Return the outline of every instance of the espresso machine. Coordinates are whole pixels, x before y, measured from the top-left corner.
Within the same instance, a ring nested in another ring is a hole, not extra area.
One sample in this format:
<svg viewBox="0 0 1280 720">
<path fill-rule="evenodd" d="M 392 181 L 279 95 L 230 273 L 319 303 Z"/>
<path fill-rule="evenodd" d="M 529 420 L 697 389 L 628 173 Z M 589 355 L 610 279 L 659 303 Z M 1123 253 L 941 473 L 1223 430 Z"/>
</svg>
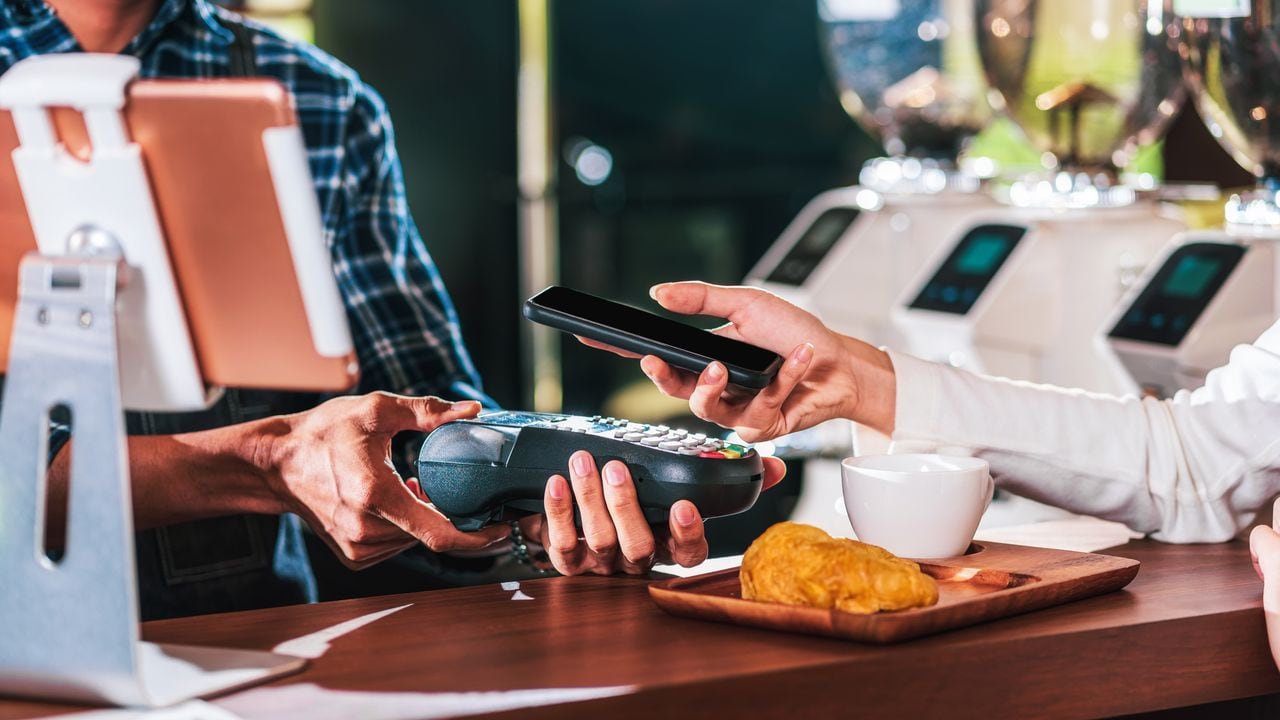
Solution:
<svg viewBox="0 0 1280 720">
<path fill-rule="evenodd" d="M 1121 171 L 1140 146 L 1157 141 L 1184 99 L 1179 58 L 1166 39 L 1172 15 L 1166 0 L 1125 0 L 1085 3 L 1027 0 L 977 0 L 977 43 L 995 104 L 1015 121 L 1042 155 L 1045 169 L 995 188 L 1001 205 L 951 235 L 899 297 L 892 313 L 908 353 L 984 373 L 1098 391 L 1122 393 L 1135 390 L 1132 382 L 1118 376 L 1094 341 L 1098 327 L 1138 275 L 1184 225 L 1173 208 L 1152 200 L 1153 177 L 1124 177 Z"/>
<path fill-rule="evenodd" d="M 972 0 L 901 0 L 897 2 L 849 2 L 818 0 L 821 42 L 844 109 L 868 132 L 882 141 L 888 156 L 871 160 L 862 168 L 858 185 L 825 191 L 806 205 L 748 275 L 746 282 L 769 290 L 815 313 L 835 330 L 878 344 L 897 345 L 890 318 L 893 302 L 942 240 L 996 204 L 983 187 L 996 168 L 991 159 L 963 157 L 970 141 L 992 118 L 974 36 Z M 848 421 L 835 421 L 777 440 L 777 452 L 792 459 L 805 458 L 805 480 L 792 517 L 839 535 L 849 535 L 850 528 L 841 497 L 839 460 L 853 452 L 855 430 Z"/>
<path fill-rule="evenodd" d="M 994 172 L 994 163 L 985 158 L 961 159 L 970 139 L 989 123 L 991 115 L 974 37 L 972 0 L 902 0 L 888 4 L 818 0 L 822 44 L 845 110 L 868 132 L 882 141 L 889 156 L 869 160 L 860 173 L 858 185 L 824 192 L 806 205 L 747 276 L 746 283 L 764 287 L 811 311 L 836 330 L 880 345 L 894 342 L 890 311 L 895 299 L 940 242 L 993 202 L 982 190 L 983 180 Z"/>
<path fill-rule="evenodd" d="M 1224 209 L 1225 226 L 1220 230 L 1189 232 L 1175 239 L 1117 306 L 1099 330 L 1099 342 L 1122 375 L 1150 395 L 1165 396 L 1201 386 L 1208 371 L 1225 363 L 1233 346 L 1253 341 L 1280 317 L 1280 205 L 1276 194 L 1280 184 L 1280 130 L 1268 118 L 1280 112 L 1280 59 L 1273 50 L 1280 36 L 1280 0 L 1255 0 L 1217 9 L 1212 17 L 1196 17 L 1196 7 L 1178 8 L 1188 14 L 1170 28 L 1171 41 L 1181 54 L 1188 87 L 1211 133 L 1241 165 L 1260 178 L 1255 188 L 1230 198 Z"/>
</svg>

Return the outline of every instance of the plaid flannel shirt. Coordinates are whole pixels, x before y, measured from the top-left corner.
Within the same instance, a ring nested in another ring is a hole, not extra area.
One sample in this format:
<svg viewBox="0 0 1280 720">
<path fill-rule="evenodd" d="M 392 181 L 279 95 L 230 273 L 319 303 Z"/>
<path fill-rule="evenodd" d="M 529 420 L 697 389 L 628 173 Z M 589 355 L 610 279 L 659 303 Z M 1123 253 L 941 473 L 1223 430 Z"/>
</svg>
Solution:
<svg viewBox="0 0 1280 720">
<path fill-rule="evenodd" d="M 382 390 L 414 395 L 433 394 L 492 402 L 483 394 L 477 372 L 462 342 L 455 310 L 409 212 L 389 115 L 382 98 L 348 67 L 310 45 L 286 39 L 263 26 L 245 20 L 205 0 L 162 0 L 152 21 L 122 51 L 140 59 L 142 77 L 214 78 L 232 75 L 231 53 L 237 40 L 226 24 L 248 26 L 256 56 L 255 75 L 279 80 L 294 96 L 335 275 L 348 315 L 362 376 L 356 392 Z M 315 599 L 316 590 L 296 517 L 260 518 L 237 516 L 139 533 L 137 543 L 143 617 L 149 618 L 231 610 Z M 0 73 L 30 55 L 81 51 L 75 38 L 44 0 L 4 0 L 0 7 Z M 130 432 L 159 433 L 196 430 L 184 416 L 130 413 Z M 242 407 L 220 408 L 198 422 L 235 422 L 254 412 L 245 402 Z M 214 557 L 216 546 L 249 547 L 248 555 L 230 560 Z M 66 441 L 66 428 L 55 428 L 50 444 L 52 457 Z"/>
<path fill-rule="evenodd" d="M 483 400 L 478 375 L 461 339 L 456 312 L 408 210 L 402 174 L 389 116 L 382 98 L 351 69 L 312 46 L 282 38 L 264 27 L 245 21 L 253 29 L 258 75 L 280 81 L 294 94 L 334 270 L 347 311 L 361 368 L 360 392 L 383 390 L 407 394 L 437 394 Z M 204 78 L 227 76 L 232 35 L 215 16 L 235 17 L 206 0 L 163 0 L 155 18 L 122 52 L 140 58 L 142 77 Z M 80 51 L 77 41 L 43 0 L 6 0 L 0 7 L 0 73 L 30 55 Z"/>
</svg>

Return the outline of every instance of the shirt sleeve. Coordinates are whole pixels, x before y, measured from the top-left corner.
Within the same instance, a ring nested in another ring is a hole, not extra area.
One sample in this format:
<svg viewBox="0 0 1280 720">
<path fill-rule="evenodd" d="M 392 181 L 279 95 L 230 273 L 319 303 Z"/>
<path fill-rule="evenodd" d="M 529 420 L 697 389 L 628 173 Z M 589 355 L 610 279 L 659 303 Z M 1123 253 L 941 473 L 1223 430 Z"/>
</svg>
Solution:
<svg viewBox="0 0 1280 720">
<path fill-rule="evenodd" d="M 988 460 L 998 484 L 1014 493 L 1077 512 L 1119 521 L 1170 543 L 1226 541 L 1252 522 L 1261 507 L 1280 492 L 1280 322 L 1251 345 L 1235 347 L 1227 365 L 1210 372 L 1202 389 L 1180 392 L 1171 399 L 1118 397 L 978 375 L 890 351 L 898 381 L 894 448 L 963 447 Z"/>
<path fill-rule="evenodd" d="M 480 379 L 462 341 L 457 315 L 446 289 L 408 210 L 401 165 L 395 147 L 390 117 L 380 96 L 368 86 L 359 83 L 348 122 L 341 180 L 345 214 L 334 239 L 335 271 L 347 309 L 361 371 L 359 393 L 381 390 L 412 395 L 434 394 L 450 399 L 474 399 L 493 404 L 482 391 Z"/>
</svg>

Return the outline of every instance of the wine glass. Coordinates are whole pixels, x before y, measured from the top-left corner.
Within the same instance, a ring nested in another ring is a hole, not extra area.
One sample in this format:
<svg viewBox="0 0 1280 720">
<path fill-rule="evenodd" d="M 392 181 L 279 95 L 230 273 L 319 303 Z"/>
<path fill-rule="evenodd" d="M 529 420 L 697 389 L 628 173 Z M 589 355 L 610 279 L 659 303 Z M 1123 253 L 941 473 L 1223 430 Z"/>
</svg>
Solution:
<svg viewBox="0 0 1280 720">
<path fill-rule="evenodd" d="M 873 159 L 863 170 L 861 183 L 880 190 L 937 193 L 958 181 L 976 190 L 977 176 L 951 173 L 972 137 L 988 125 L 993 115 L 986 98 L 986 88 L 974 38 L 972 0 L 899 0 L 895 2 L 866 2 L 862 0 L 818 0 L 822 43 L 845 110 L 868 132 L 880 139 L 890 157 Z"/>
<path fill-rule="evenodd" d="M 1157 141 L 1180 108 L 1184 94 L 1179 56 L 1169 43 L 1167 26 L 1172 22 L 1171 0 L 975 0 L 978 49 L 996 108 L 1009 115 L 1043 155 L 1042 165 L 1057 173 L 1013 184 L 1009 199 L 1020 205 L 1057 205 L 1081 207 L 1129 203 L 1136 197 L 1133 189 L 1118 184 L 1120 168 L 1127 164 L 1141 145 Z"/>
<path fill-rule="evenodd" d="M 1280 0 L 1251 0 L 1220 9 L 1216 17 L 1183 17 L 1169 31 L 1182 60 L 1187 82 L 1200 114 L 1211 133 L 1239 163 L 1260 179 L 1254 190 L 1232 196 L 1224 211 L 1230 229 L 1248 234 L 1271 234 L 1280 229 L 1280 208 L 1277 204 L 1277 190 L 1280 186 L 1280 122 L 1271 121 L 1280 111 L 1280 15 Z"/>
</svg>

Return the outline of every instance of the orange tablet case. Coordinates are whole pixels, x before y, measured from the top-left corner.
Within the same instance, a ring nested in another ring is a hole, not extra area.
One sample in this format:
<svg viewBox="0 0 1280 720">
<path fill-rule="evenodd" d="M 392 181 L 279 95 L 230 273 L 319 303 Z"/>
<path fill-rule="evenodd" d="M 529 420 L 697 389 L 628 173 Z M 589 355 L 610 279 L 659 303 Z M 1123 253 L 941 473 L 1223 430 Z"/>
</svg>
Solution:
<svg viewBox="0 0 1280 720">
<path fill-rule="evenodd" d="M 324 357 L 315 350 L 263 144 L 264 129 L 297 124 L 290 96 L 278 82 L 261 79 L 227 80 L 139 80 L 130 85 L 125 115 L 131 138 L 141 147 L 201 371 L 207 384 L 237 387 L 334 391 L 344 390 L 355 384 L 356 357 Z M 0 281 L 0 373 L 7 365 L 19 259 L 37 246 L 10 155 L 19 143 L 11 115 L 0 111 Z M 57 134 L 69 152 L 83 159 L 92 152 L 82 116 L 69 108 L 52 111 Z"/>
</svg>

